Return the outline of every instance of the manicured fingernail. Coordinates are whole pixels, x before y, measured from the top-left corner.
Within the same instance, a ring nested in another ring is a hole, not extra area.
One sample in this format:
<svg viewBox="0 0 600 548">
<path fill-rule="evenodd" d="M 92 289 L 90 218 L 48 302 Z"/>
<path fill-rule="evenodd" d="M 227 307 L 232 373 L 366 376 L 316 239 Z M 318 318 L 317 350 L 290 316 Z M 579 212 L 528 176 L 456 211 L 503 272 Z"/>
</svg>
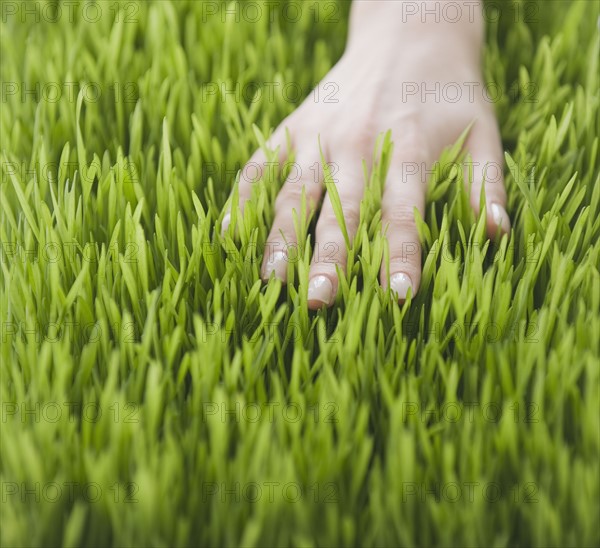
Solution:
<svg viewBox="0 0 600 548">
<path fill-rule="evenodd" d="M 510 228 L 510 223 L 508 215 L 505 209 L 500 205 L 496 203 L 491 203 L 490 207 L 492 218 L 497 227 L 501 227 L 503 231 L 507 232 Z"/>
<path fill-rule="evenodd" d="M 230 213 L 226 213 L 224 217 L 223 217 L 221 230 L 223 234 L 224 233 L 230 225 L 231 217 Z"/>
<path fill-rule="evenodd" d="M 406 300 L 407 295 L 410 288 L 413 295 L 414 291 L 411 279 L 407 274 L 401 272 L 395 274 L 391 276 L 390 281 L 390 289 L 397 294 L 397 298 L 400 300 Z"/>
<path fill-rule="evenodd" d="M 308 288 L 308 301 L 314 304 L 322 303 L 327 306 L 332 305 L 333 293 L 333 285 L 329 278 L 325 276 L 320 275 L 310 280 Z"/>
<path fill-rule="evenodd" d="M 287 258 L 286 254 L 282 251 L 274 251 L 270 256 L 264 268 L 264 279 L 269 279 L 272 272 L 275 272 L 275 277 L 281 280 L 281 281 L 285 281 L 287 277 Z"/>
</svg>

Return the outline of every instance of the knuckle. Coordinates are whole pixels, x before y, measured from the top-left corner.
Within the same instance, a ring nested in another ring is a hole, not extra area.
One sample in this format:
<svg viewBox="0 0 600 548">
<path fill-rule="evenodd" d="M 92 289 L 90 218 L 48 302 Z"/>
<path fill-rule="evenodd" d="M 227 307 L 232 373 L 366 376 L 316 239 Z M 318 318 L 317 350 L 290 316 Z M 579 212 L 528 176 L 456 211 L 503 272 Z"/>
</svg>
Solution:
<svg viewBox="0 0 600 548">
<path fill-rule="evenodd" d="M 371 147 L 372 143 L 372 136 L 371 132 L 363 129 L 358 131 L 351 131 L 347 134 L 343 136 L 343 141 L 345 141 L 351 150 L 355 150 L 360 151 L 367 150 Z"/>
<path fill-rule="evenodd" d="M 414 210 L 414 206 L 407 204 L 398 204 L 385 206 L 383 214 L 386 222 L 390 224 L 392 228 L 405 230 L 416 231 L 416 227 Z"/>
<path fill-rule="evenodd" d="M 410 138 L 406 137 L 396 144 L 397 154 L 403 161 L 418 161 L 423 160 L 426 156 L 426 146 L 422 138 Z"/>
<path fill-rule="evenodd" d="M 429 151 L 430 147 L 421 124 L 415 118 L 408 118 L 401 123 L 402 130 L 400 134 L 396 134 L 393 139 L 394 143 L 394 156 L 400 161 L 425 161 L 429 156 Z"/>
<path fill-rule="evenodd" d="M 358 226 L 360 219 L 360 202 L 355 202 L 354 201 L 350 202 L 342 203 L 342 208 L 345 221 L 347 226 L 352 227 Z"/>
<path fill-rule="evenodd" d="M 311 209 L 315 204 L 319 196 L 319 190 L 316 185 L 300 181 L 295 182 L 287 182 L 283 187 L 276 198 L 275 205 L 277 210 L 282 209 L 286 209 L 290 211 L 294 208 L 298 209 L 302 206 L 303 196 L 304 193 L 308 209 Z"/>
<path fill-rule="evenodd" d="M 299 204 L 301 200 L 303 184 L 294 183 L 286 183 L 277 196 L 275 204 L 277 209 L 284 208 L 290 208 Z"/>
<path fill-rule="evenodd" d="M 346 252 L 345 250 L 345 246 L 340 244 L 338 241 L 332 241 L 331 239 L 317 242 L 313 254 L 311 265 L 311 270 L 313 275 L 315 269 L 319 269 L 321 273 L 328 272 L 335 273 L 336 265 L 342 265 L 345 261 Z"/>
<path fill-rule="evenodd" d="M 272 228 L 269 235 L 267 242 L 268 243 L 274 246 L 283 246 L 294 243 L 296 240 L 296 235 L 293 226 L 289 226 L 288 224 L 276 223 Z"/>
<path fill-rule="evenodd" d="M 319 238 L 322 240 L 328 240 L 326 239 L 332 240 L 334 235 L 338 236 L 341 240 L 341 230 L 338 222 L 334 214 L 332 212 L 331 214 L 327 214 L 319 216 L 318 228 L 319 236 L 326 235 L 328 236 L 324 238 Z"/>
<path fill-rule="evenodd" d="M 503 163 L 500 158 L 496 157 L 493 153 L 488 153 L 486 159 L 474 159 L 471 161 L 465 161 L 465 168 L 468 170 L 472 167 L 474 171 L 483 180 L 484 176 L 487 183 L 498 182 L 502 182 L 503 178 Z"/>
<path fill-rule="evenodd" d="M 482 185 L 486 202 L 495 202 L 506 203 L 506 192 L 502 182 L 492 182 L 487 180 L 483 186 L 481 181 L 475 182 L 474 180 L 470 194 L 470 205 L 477 211 L 479 210 L 481 190 L 482 190 Z"/>
<path fill-rule="evenodd" d="M 344 220 L 349 233 L 353 232 L 354 228 L 358 226 L 360 215 L 360 204 L 356 204 L 353 202 L 342 202 L 342 208 Z M 330 233 L 334 232 L 339 235 L 341 240 L 341 228 L 333 211 L 331 210 L 319 218 L 319 228 Z"/>
</svg>

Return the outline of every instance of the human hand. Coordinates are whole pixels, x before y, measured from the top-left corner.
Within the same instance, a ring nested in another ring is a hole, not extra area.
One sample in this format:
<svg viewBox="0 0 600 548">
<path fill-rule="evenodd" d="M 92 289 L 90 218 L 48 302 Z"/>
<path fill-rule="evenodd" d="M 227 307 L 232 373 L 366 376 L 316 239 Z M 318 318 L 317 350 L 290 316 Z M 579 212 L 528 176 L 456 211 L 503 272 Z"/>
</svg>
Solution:
<svg viewBox="0 0 600 548">
<path fill-rule="evenodd" d="M 473 124 L 464 145 L 472 159 L 473 181 L 469 200 L 475 212 L 479 212 L 482 184 L 485 192 L 488 235 L 510 231 L 510 222 L 505 208 L 506 198 L 502 174 L 503 154 L 499 131 L 492 103 L 484 98 L 480 59 L 483 36 L 483 21 L 424 23 L 417 21 L 400 22 L 396 2 L 356 2 L 353 9 L 348 46 L 343 56 L 319 85 L 337 83 L 336 103 L 314 102 L 311 96 L 278 127 L 268 142 L 269 149 L 279 149 L 279 162 L 285 161 L 287 128 L 296 156 L 295 161 L 302 174 L 299 180 L 285 182 L 276 200 L 276 215 L 267 241 L 270 252 L 266 253 L 262 267 L 262 278 L 267 279 L 273 274 L 284 282 L 287 274 L 286 246 L 297 242 L 292 211 L 300 213 L 303 187 L 310 211 L 316 210 L 324 194 L 323 172 L 319 168 L 316 182 L 314 165 L 321 162 L 318 135 L 326 161 L 336 168 L 335 178 L 348 234 L 352 241 L 359 224 L 360 203 L 365 189 L 363 162 L 370 159 L 374 142 L 379 134 L 391 128 L 394 147 L 382 202 L 382 224 L 389 246 L 389 281 L 383 263 L 379 277 L 383 287 L 390 286 L 400 301 L 418 290 L 421 274 L 421 251 L 414 215 L 414 208 L 424 215 L 426 174 L 445 147 L 454 143 L 469 125 Z M 330 200 L 326 194 L 317 222 L 315 250 L 309 273 L 308 305 L 313 309 L 332 305 L 338 290 L 336 266 L 345 271 L 347 256 L 345 240 Z M 239 185 L 240 207 L 250 198 L 253 182 L 242 169 Z M 265 166 L 268 158 L 259 149 L 248 162 L 254 166 Z M 327 90 L 322 88 L 319 98 L 327 95 Z"/>
</svg>

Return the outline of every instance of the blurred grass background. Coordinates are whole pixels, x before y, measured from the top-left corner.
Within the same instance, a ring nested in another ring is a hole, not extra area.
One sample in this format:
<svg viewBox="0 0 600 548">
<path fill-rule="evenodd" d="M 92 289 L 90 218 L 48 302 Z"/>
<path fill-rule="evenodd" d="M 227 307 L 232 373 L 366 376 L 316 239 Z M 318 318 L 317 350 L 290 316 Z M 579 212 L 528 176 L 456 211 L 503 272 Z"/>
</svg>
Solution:
<svg viewBox="0 0 600 548">
<path fill-rule="evenodd" d="M 485 77 L 505 91 L 496 104 L 507 156 L 508 210 L 515 226 L 510 238 L 486 242 L 483 220 L 470 214 L 459 171 L 447 169 L 459 153 L 449 149 L 431 179 L 426 219 L 420 224 L 425 254 L 421 292 L 400 308 L 376 283 L 382 247 L 377 216 L 389 142 L 374 143 L 376 162 L 343 288 L 333 309 L 308 314 L 306 307 L 307 270 L 312 238 L 303 237 L 288 285 L 259 282 L 258 270 L 282 172 L 272 173 L 262 182 L 237 231 L 221 236 L 218 229 L 237 172 L 265 135 L 302 101 L 343 53 L 350 2 L 1 2 L 1 294 L 2 335 L 1 408 L 2 546 L 276 546 L 596 546 L 600 543 L 599 434 L 600 231 L 598 3 L 592 1 L 488 2 Z"/>
</svg>

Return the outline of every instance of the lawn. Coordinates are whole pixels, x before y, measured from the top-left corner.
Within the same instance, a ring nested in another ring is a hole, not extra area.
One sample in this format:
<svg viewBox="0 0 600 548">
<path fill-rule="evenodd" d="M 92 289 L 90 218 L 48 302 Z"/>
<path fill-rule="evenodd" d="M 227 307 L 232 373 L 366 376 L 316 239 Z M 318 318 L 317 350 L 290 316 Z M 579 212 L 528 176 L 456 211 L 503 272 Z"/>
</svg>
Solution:
<svg viewBox="0 0 600 548">
<path fill-rule="evenodd" d="M 1 1 L 1 256 L 1 545 L 8 546 L 598 546 L 600 542 L 600 177 L 599 4 L 591 0 L 488 2 L 484 78 L 498 89 L 495 101 L 505 149 L 510 237 L 485 238 L 485 218 L 472 215 L 464 189 L 459 142 L 443 154 L 429 180 L 427 214 L 418 222 L 423 246 L 423 276 L 419 293 L 400 306 L 378 284 L 379 264 L 386 251 L 381 238 L 379 208 L 391 143 L 386 135 L 372 145 L 375 162 L 338 298 L 333 308 L 309 313 L 306 295 L 314 225 L 297 227 L 302 234 L 287 284 L 260 281 L 259 270 L 277 193 L 290 165 L 270 170 L 256 187 L 253 201 L 222 236 L 220 227 L 240 167 L 286 115 L 293 111 L 341 55 L 347 33 L 348 2 L 64 2 Z"/>
</svg>

